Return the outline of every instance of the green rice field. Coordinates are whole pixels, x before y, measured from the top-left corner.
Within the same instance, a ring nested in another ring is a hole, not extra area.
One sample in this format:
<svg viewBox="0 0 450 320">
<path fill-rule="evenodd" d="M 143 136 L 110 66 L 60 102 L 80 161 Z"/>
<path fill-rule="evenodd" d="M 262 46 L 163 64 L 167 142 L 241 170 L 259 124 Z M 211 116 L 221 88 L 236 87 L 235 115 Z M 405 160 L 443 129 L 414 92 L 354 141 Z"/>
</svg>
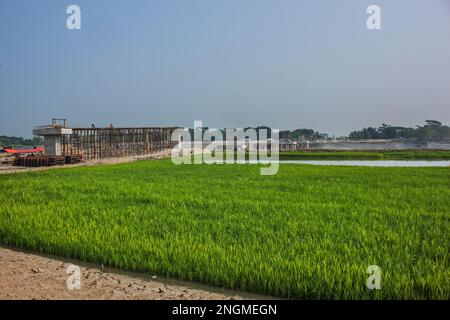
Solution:
<svg viewBox="0 0 450 320">
<path fill-rule="evenodd" d="M 281 164 L 277 176 L 261 176 L 258 165 L 174 165 L 168 159 L 103 166 L 68 168 L 27 173 L 0 175 L 0 243 L 135 271 L 200 282 L 213 286 L 242 290 L 283 297 L 307 299 L 450 299 L 450 168 L 401 168 L 335 167 Z M 378 265 L 381 269 L 381 290 L 369 290 L 366 286 L 368 265 Z"/>
</svg>

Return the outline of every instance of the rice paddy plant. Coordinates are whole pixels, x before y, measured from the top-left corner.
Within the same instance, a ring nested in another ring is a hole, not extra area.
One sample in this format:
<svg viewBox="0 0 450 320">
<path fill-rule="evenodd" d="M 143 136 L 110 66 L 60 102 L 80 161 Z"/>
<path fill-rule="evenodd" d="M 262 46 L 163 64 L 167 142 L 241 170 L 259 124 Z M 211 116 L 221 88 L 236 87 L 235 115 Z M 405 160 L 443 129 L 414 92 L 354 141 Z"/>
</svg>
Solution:
<svg viewBox="0 0 450 320">
<path fill-rule="evenodd" d="M 135 271 L 153 273 L 174 278 L 199 281 L 206 284 L 291 298 L 352 299 L 450 299 L 449 241 L 450 237 L 450 170 L 446 168 L 400 168 L 328 167 L 282 164 L 276 176 L 261 176 L 257 165 L 173 165 L 169 159 L 104 166 L 71 168 L 0 176 L 0 243 Z M 368 265 L 377 265 L 382 269 L 381 290 L 367 290 Z"/>
</svg>

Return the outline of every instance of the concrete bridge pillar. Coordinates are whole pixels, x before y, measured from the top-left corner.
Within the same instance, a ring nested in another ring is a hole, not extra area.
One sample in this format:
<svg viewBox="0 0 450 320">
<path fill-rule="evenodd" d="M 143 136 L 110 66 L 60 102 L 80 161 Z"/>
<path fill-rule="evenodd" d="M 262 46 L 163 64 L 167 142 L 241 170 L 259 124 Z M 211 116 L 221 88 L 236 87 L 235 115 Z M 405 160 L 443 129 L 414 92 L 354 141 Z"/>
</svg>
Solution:
<svg viewBox="0 0 450 320">
<path fill-rule="evenodd" d="M 58 156 L 62 155 L 61 141 L 62 135 L 68 135 L 72 134 L 72 129 L 63 127 L 45 126 L 47 127 L 38 127 L 33 130 L 33 135 L 42 136 L 44 137 L 44 154 L 48 156 Z"/>
</svg>

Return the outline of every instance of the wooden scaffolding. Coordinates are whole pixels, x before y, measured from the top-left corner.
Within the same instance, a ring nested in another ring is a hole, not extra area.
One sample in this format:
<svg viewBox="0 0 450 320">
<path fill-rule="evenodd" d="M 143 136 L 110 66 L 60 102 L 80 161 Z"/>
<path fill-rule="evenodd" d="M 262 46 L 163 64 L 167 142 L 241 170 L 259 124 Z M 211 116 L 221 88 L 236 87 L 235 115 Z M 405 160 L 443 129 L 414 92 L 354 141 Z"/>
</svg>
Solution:
<svg viewBox="0 0 450 320">
<path fill-rule="evenodd" d="M 72 134 L 63 136 L 62 139 L 62 149 L 63 155 L 78 155 L 85 159 L 89 159 L 119 157 L 141 155 L 149 154 L 173 147 L 171 140 L 171 134 L 177 127 L 144 127 L 142 128 L 72 128 Z"/>
</svg>

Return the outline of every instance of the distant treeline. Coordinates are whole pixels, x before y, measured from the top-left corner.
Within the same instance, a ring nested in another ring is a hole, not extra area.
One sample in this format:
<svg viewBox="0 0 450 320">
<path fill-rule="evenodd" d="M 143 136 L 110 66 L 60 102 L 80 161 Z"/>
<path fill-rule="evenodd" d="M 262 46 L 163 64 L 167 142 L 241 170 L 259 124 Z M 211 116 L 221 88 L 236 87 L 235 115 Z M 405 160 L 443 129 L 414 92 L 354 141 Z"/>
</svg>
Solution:
<svg viewBox="0 0 450 320">
<path fill-rule="evenodd" d="M 450 139 L 450 127 L 444 125 L 440 122 L 435 120 L 426 120 L 424 126 L 417 126 L 414 128 L 409 127 L 393 126 L 385 124 L 378 128 L 373 128 L 371 127 L 365 128 L 359 131 L 355 131 L 351 132 L 348 138 L 353 140 L 368 139 L 417 139 L 422 141 L 439 140 Z"/>
<path fill-rule="evenodd" d="M 450 127 L 442 124 L 441 122 L 434 120 L 426 120 L 424 126 L 409 127 L 393 126 L 385 124 L 378 128 L 369 127 L 358 131 L 351 132 L 348 137 L 340 137 L 340 139 L 360 140 L 365 139 L 415 139 L 421 141 L 433 141 L 450 139 Z M 280 132 L 280 138 L 287 138 L 295 140 L 302 139 L 311 140 L 311 141 L 331 138 L 328 134 L 319 132 L 312 129 L 296 129 L 291 131 L 288 130 Z"/>
<path fill-rule="evenodd" d="M 249 127 L 241 128 L 245 131 L 249 129 L 253 129 L 255 130 L 257 139 L 259 139 L 260 131 L 261 130 L 263 130 L 263 134 L 265 134 L 267 138 L 271 138 L 271 128 L 266 126 L 260 126 L 256 127 Z M 194 129 L 189 127 L 189 131 L 191 138 L 192 142 L 194 139 Z M 224 139 L 226 138 L 226 130 L 228 129 L 216 129 L 221 132 Z M 205 127 L 201 127 L 202 132 L 202 136 L 206 131 L 213 128 Z M 196 129 L 199 131 L 200 127 Z M 234 131 L 234 128 L 230 128 L 233 129 Z"/>
<path fill-rule="evenodd" d="M 279 138 L 282 139 L 288 138 L 296 140 L 304 138 L 313 140 L 322 139 L 327 139 L 328 135 L 325 133 L 320 133 L 311 129 L 296 129 L 292 131 L 287 130 L 279 132 Z M 257 127 L 248 127 L 242 128 L 245 132 L 249 129 L 255 129 L 257 140 L 260 136 L 260 131 L 264 132 L 262 134 L 267 138 L 272 138 L 271 132 L 271 128 L 267 126 L 259 126 Z M 189 132 L 193 141 L 194 139 L 194 129 L 189 128 Z M 226 137 L 226 129 L 218 129 L 222 134 L 225 139 Z M 212 128 L 206 127 L 202 127 L 202 134 Z"/>
<path fill-rule="evenodd" d="M 43 139 L 39 137 L 35 137 L 31 139 L 24 139 L 23 137 L 7 136 L 0 136 L 0 147 L 22 146 L 39 146 L 43 145 Z"/>
<path fill-rule="evenodd" d="M 434 120 L 426 120 L 424 126 L 408 127 L 395 126 L 384 124 L 378 128 L 368 127 L 358 131 L 353 131 L 346 137 L 339 137 L 339 139 L 361 140 L 364 139 L 415 139 L 421 141 L 434 141 L 450 139 L 450 127 L 442 124 L 441 122 Z M 301 129 L 279 131 L 279 139 L 306 140 L 315 141 L 329 139 L 332 137 L 326 133 L 322 133 L 312 129 L 301 128 Z M 266 126 L 260 126 L 256 127 L 246 127 L 244 130 L 252 128 L 256 130 L 258 139 L 260 130 L 268 131 L 268 138 L 271 138 L 270 128 Z M 189 129 L 192 139 L 194 136 L 194 129 Z M 202 133 L 208 130 L 208 127 L 202 127 Z M 225 138 L 225 129 L 219 129 L 222 133 Z"/>
<path fill-rule="evenodd" d="M 328 134 L 324 133 L 321 133 L 312 129 L 296 129 L 292 131 L 287 130 L 285 131 L 280 131 L 280 136 L 279 134 L 280 139 L 307 140 L 316 140 L 327 139 L 329 138 Z"/>
<path fill-rule="evenodd" d="M 416 139 L 420 141 L 434 141 L 450 139 L 450 127 L 442 124 L 441 122 L 434 120 L 426 120 L 424 126 L 409 127 L 393 126 L 385 124 L 377 128 L 368 127 L 358 131 L 351 132 L 348 137 L 339 137 L 352 140 L 373 139 Z M 313 141 L 318 140 L 329 139 L 330 137 L 327 133 L 323 133 L 310 129 L 301 128 L 303 129 L 288 130 L 280 131 L 279 136 L 280 139 L 294 139 L 292 140 L 304 139 Z M 43 139 L 39 137 L 35 137 L 31 139 L 25 139 L 21 137 L 7 136 L 0 136 L 0 147 L 28 145 L 33 146 L 43 145 Z M 247 127 L 243 130 L 254 128 L 259 139 L 259 131 L 263 130 L 268 133 L 267 138 L 271 137 L 270 127 L 265 126 Z M 194 131 L 191 127 L 189 131 L 191 135 L 191 139 L 194 140 Z M 225 138 L 226 134 L 225 129 L 219 129 Z M 202 133 L 208 130 L 208 127 L 202 127 Z"/>
</svg>

